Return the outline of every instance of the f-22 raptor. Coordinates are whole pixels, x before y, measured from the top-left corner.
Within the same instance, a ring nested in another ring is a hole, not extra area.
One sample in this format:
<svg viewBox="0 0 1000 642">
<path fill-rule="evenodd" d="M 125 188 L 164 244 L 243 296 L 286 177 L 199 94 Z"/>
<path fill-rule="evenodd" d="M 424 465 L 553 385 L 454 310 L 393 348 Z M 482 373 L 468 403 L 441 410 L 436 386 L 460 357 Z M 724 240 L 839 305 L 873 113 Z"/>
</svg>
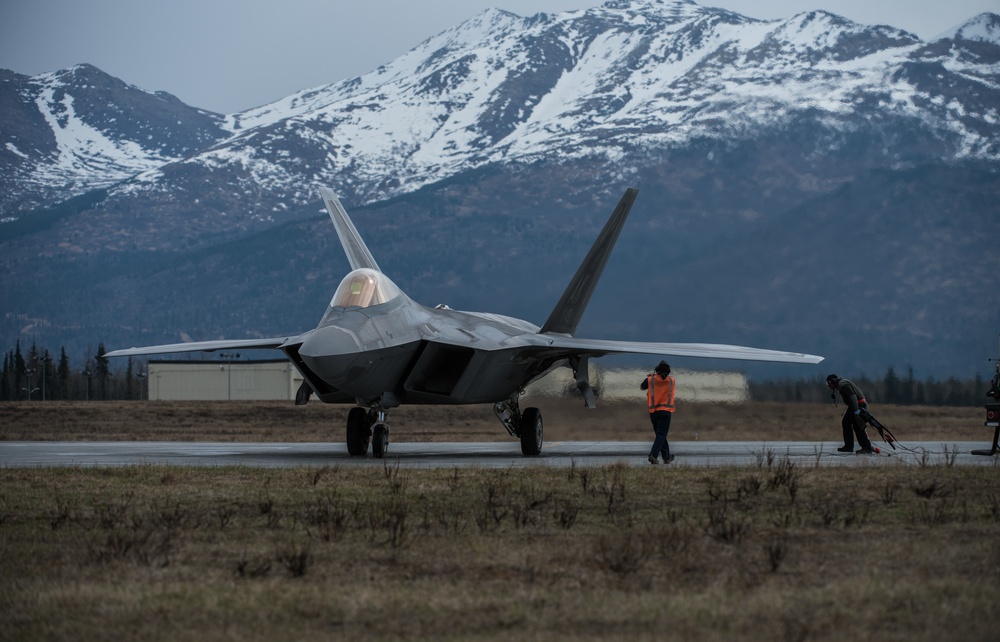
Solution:
<svg viewBox="0 0 1000 642">
<path fill-rule="evenodd" d="M 238 349 L 280 349 L 305 379 L 295 402 L 304 405 L 313 393 L 325 403 L 355 403 L 347 417 L 346 440 L 350 456 L 366 456 L 370 442 L 374 458 L 384 458 L 389 443 L 388 410 L 403 404 L 493 404 L 495 413 L 511 436 L 519 440 L 523 456 L 539 455 L 543 447 L 543 423 L 540 411 L 533 407 L 520 409 L 519 398 L 527 385 L 555 368 L 569 366 L 587 407 L 595 408 L 595 396 L 588 379 L 589 359 L 609 354 L 628 353 L 817 364 L 824 358 L 814 355 L 718 344 L 633 342 L 576 338 L 574 334 L 638 193 L 633 187 L 626 191 L 545 323 L 540 328 L 530 322 L 497 314 L 453 310 L 446 306 L 426 307 L 413 301 L 383 273 L 335 194 L 329 188 L 319 188 L 352 270 L 344 277 L 317 327 L 298 335 L 265 339 L 204 341 L 109 351 L 108 357 Z"/>
</svg>

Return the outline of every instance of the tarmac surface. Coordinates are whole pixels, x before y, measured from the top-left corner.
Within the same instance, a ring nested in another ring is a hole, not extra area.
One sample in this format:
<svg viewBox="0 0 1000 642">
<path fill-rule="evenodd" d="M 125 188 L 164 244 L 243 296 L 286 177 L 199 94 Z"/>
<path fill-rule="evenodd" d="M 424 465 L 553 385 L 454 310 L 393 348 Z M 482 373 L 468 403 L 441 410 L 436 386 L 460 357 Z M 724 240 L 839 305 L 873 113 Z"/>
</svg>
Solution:
<svg viewBox="0 0 1000 642">
<path fill-rule="evenodd" d="M 58 442 L 0 441 L 0 467 L 119 466 L 136 465 L 285 467 L 308 466 L 365 466 L 390 464 L 403 467 L 448 468 L 461 467 L 514 468 L 528 466 L 602 466 L 618 462 L 648 467 L 649 442 L 584 441 L 545 442 L 541 456 L 523 457 L 518 442 L 450 442 L 390 444 L 385 459 L 348 456 L 346 445 L 335 443 L 244 443 L 222 442 Z M 856 455 L 836 452 L 839 442 L 690 442 L 671 442 L 671 452 L 677 457 L 669 466 L 766 466 L 786 458 L 799 466 L 972 465 L 1000 466 L 1000 457 L 971 454 L 973 450 L 989 450 L 991 444 L 983 442 L 918 442 L 902 444 L 894 451 L 881 443 L 882 455 Z"/>
</svg>

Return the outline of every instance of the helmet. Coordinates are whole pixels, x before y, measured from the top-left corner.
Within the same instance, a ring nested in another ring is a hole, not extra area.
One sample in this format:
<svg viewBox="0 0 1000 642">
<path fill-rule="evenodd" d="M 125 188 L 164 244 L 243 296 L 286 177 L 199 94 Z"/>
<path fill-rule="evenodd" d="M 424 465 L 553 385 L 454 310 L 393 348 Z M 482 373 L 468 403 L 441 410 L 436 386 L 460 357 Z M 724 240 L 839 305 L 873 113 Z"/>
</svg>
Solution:
<svg viewBox="0 0 1000 642">
<path fill-rule="evenodd" d="M 663 376 L 669 375 L 671 371 L 669 364 L 665 361 L 661 361 L 654 370 L 656 374 Z"/>
<path fill-rule="evenodd" d="M 841 379 L 835 374 L 830 374 L 826 377 L 826 381 L 829 386 L 829 384 L 833 384 L 835 385 Z"/>
</svg>

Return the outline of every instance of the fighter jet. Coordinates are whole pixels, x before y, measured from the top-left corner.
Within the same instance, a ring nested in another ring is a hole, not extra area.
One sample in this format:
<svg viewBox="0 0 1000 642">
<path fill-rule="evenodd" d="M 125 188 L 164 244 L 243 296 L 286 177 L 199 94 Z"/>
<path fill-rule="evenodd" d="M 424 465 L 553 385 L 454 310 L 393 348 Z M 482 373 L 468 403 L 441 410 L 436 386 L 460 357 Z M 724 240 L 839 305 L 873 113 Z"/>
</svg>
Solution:
<svg viewBox="0 0 1000 642">
<path fill-rule="evenodd" d="M 383 273 L 335 194 L 328 187 L 319 189 L 352 269 L 342 280 L 317 327 L 298 335 L 265 339 L 204 341 L 117 350 L 105 354 L 112 357 L 240 349 L 281 349 L 305 380 L 296 397 L 296 404 L 305 404 L 313 393 L 324 403 L 354 403 L 346 421 L 346 444 L 351 456 L 367 456 L 370 442 L 374 458 L 384 458 L 389 444 L 388 411 L 402 404 L 490 404 L 508 433 L 519 441 L 524 456 L 539 455 L 543 447 L 543 421 L 538 407 L 520 408 L 519 398 L 527 385 L 557 367 L 570 367 L 587 407 L 595 408 L 595 396 L 588 379 L 589 359 L 605 355 L 627 353 L 817 364 L 824 358 L 814 355 L 718 344 L 633 342 L 580 338 L 573 336 L 639 191 L 628 188 L 546 321 L 540 328 L 530 322 L 497 314 L 453 310 L 446 306 L 426 307 L 412 300 Z"/>
</svg>

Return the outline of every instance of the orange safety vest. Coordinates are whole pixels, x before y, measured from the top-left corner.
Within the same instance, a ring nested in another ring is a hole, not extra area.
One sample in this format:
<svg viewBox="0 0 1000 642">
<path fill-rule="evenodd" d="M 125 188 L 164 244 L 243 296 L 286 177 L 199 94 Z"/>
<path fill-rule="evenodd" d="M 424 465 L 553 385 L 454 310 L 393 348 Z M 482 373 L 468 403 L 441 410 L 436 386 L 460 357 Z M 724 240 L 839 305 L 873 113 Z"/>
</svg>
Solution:
<svg viewBox="0 0 1000 642">
<path fill-rule="evenodd" d="M 650 414 L 659 411 L 675 412 L 675 407 L 674 403 L 675 397 L 675 381 L 673 377 L 668 375 L 665 379 L 661 379 L 658 375 L 653 374 L 648 376 L 647 381 L 647 397 L 649 410 Z"/>
</svg>

